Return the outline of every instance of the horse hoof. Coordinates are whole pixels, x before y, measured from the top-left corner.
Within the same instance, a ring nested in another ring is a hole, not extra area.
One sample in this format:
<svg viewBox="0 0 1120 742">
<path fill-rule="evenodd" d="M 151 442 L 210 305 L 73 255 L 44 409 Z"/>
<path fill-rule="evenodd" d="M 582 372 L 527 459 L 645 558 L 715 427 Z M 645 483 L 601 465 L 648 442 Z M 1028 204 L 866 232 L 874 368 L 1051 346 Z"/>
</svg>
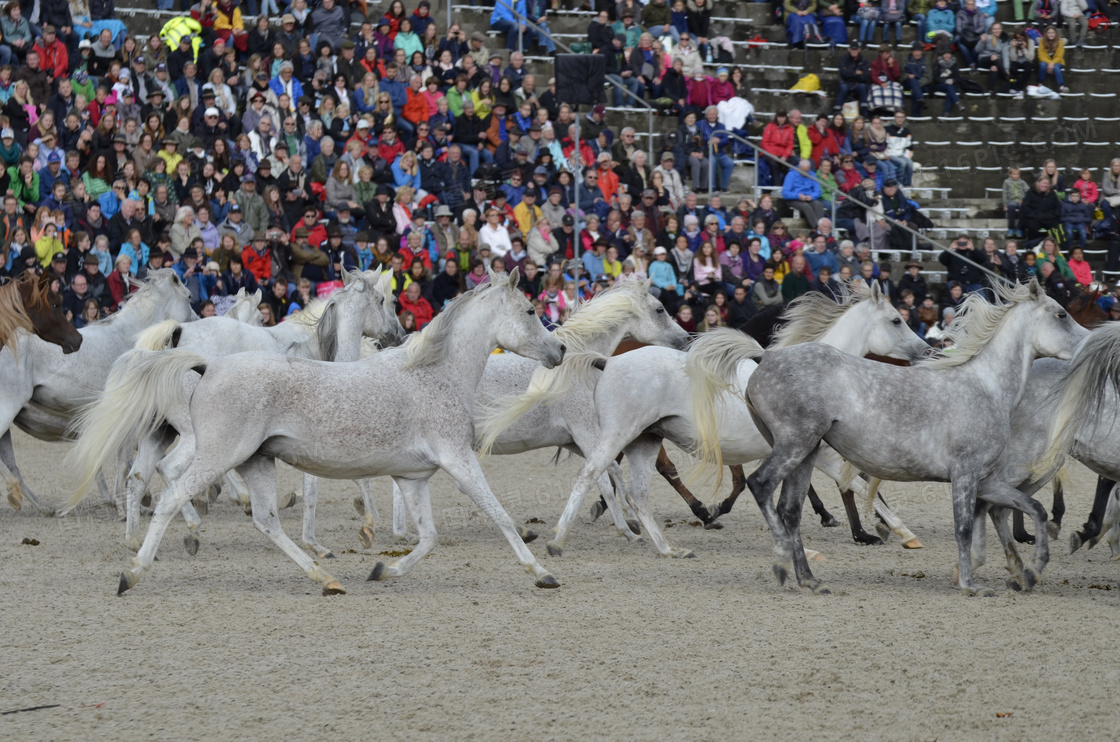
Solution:
<svg viewBox="0 0 1120 742">
<path fill-rule="evenodd" d="M 386 565 L 382 562 L 377 562 L 366 581 L 381 581 L 386 579 Z"/>
<path fill-rule="evenodd" d="M 597 501 L 591 506 L 590 513 L 592 522 L 595 522 L 605 511 L 602 501 Z"/>
<path fill-rule="evenodd" d="M 192 556 L 196 555 L 199 549 L 200 541 L 198 537 L 192 534 L 189 534 L 184 537 L 184 543 L 187 553 Z"/>
<path fill-rule="evenodd" d="M 882 539 L 865 534 L 854 537 L 854 541 L 859 545 L 867 545 L 880 546 L 884 544 Z"/>
<path fill-rule="evenodd" d="M 720 530 L 724 528 L 724 526 L 721 521 L 717 520 L 713 520 L 706 523 L 703 526 L 705 530 Z"/>
<path fill-rule="evenodd" d="M 346 594 L 346 591 L 338 580 L 331 580 L 323 585 L 322 592 L 322 596 L 341 595 Z"/>
<path fill-rule="evenodd" d="M 135 586 L 138 579 L 134 574 L 129 571 L 125 571 L 121 573 L 118 588 L 118 596 Z"/>
<path fill-rule="evenodd" d="M 826 528 L 830 528 L 839 526 L 840 522 L 836 518 L 830 514 L 826 517 L 822 516 L 821 519 L 821 526 Z"/>
<path fill-rule="evenodd" d="M 778 580 L 780 585 L 784 585 L 788 577 L 788 572 L 783 566 L 776 564 L 772 566 L 773 573 Z"/>
<path fill-rule="evenodd" d="M 811 587 L 813 594 L 820 595 L 832 595 L 831 590 L 823 584 L 817 583 Z"/>
<path fill-rule="evenodd" d="M 365 509 L 363 500 L 359 497 L 355 497 L 352 502 L 353 506 L 355 510 L 359 516 L 365 516 Z"/>
<path fill-rule="evenodd" d="M 336 557 L 332 552 L 328 550 L 324 554 L 320 555 L 320 558 L 325 559 L 336 559 Z"/>
<path fill-rule="evenodd" d="M 561 557 L 563 552 L 562 546 L 558 545 L 553 542 L 549 542 L 547 546 L 548 553 L 552 556 L 557 557 Z"/>
<path fill-rule="evenodd" d="M 1020 581 L 1020 578 L 1016 576 L 1006 580 L 1006 586 L 1012 590 L 1018 592 L 1022 591 L 1022 585 Z"/>
<path fill-rule="evenodd" d="M 807 560 L 815 562 L 822 563 L 826 561 L 826 557 L 821 553 L 813 550 L 805 549 L 805 555 Z"/>
<path fill-rule="evenodd" d="M 1024 586 L 1023 584 L 1024 591 L 1029 592 L 1038 584 L 1041 578 L 1040 574 L 1032 568 L 1028 567 L 1023 570 Z"/>
<path fill-rule="evenodd" d="M 1083 544 L 1082 538 L 1079 533 L 1076 532 L 1070 535 L 1070 554 L 1075 553 Z"/>
<path fill-rule="evenodd" d="M 293 507 L 297 500 L 297 494 L 293 491 L 291 491 L 280 500 L 278 502 L 278 507 L 281 509 L 287 509 Z"/>
<path fill-rule="evenodd" d="M 7 501 L 14 510 L 19 511 L 22 507 L 22 493 L 17 489 L 13 489 L 8 492 Z"/>
<path fill-rule="evenodd" d="M 536 580 L 534 584 L 537 588 L 550 589 L 559 588 L 560 584 L 556 578 L 550 574 L 546 574 L 546 575 Z"/>
<path fill-rule="evenodd" d="M 150 508 L 152 504 L 152 498 L 150 493 L 146 493 L 141 497 L 140 503 L 142 507 Z"/>
<path fill-rule="evenodd" d="M 199 515 L 204 516 L 208 515 L 208 509 L 210 501 L 209 498 L 198 498 L 191 501 L 192 504 Z"/>
<path fill-rule="evenodd" d="M 640 523 L 636 520 L 630 519 L 626 520 L 627 525 L 632 532 L 637 535 L 641 535 L 641 528 Z"/>
<path fill-rule="evenodd" d="M 1120 561 L 1120 551 L 1115 551 L 1112 555 L 1110 559 L 1112 561 Z"/>
<path fill-rule="evenodd" d="M 374 530 L 368 525 L 363 525 L 359 531 L 359 539 L 363 548 L 367 549 L 372 548 L 374 541 Z"/>
<path fill-rule="evenodd" d="M 1059 535 L 1061 528 L 1060 524 L 1053 521 L 1047 521 L 1047 533 L 1051 539 L 1056 539 Z"/>
<path fill-rule="evenodd" d="M 905 549 L 911 550 L 916 549 L 921 549 L 925 547 L 917 538 L 913 538 L 903 542 L 902 546 Z"/>
<path fill-rule="evenodd" d="M 530 530 L 523 530 L 520 535 L 523 542 L 527 544 L 531 543 L 537 539 L 539 535 L 535 532 Z"/>
<path fill-rule="evenodd" d="M 980 588 L 978 591 L 978 596 L 988 598 L 993 598 L 997 595 L 995 590 L 990 588 Z"/>
</svg>

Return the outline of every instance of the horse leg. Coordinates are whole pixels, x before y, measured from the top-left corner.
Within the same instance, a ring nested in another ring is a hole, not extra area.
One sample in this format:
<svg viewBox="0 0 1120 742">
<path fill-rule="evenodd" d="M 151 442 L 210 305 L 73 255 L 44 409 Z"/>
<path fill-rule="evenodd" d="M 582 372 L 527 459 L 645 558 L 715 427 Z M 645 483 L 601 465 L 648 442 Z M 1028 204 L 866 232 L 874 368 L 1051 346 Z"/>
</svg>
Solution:
<svg viewBox="0 0 1120 742">
<path fill-rule="evenodd" d="M 30 502 L 37 512 L 43 515 L 53 515 L 54 509 L 43 506 L 39 500 L 25 483 L 16 463 L 10 428 L 0 438 L 0 476 L 7 486 L 7 499 L 13 509 L 20 510 L 24 496 Z"/>
<path fill-rule="evenodd" d="M 866 545 L 881 545 L 885 542 L 877 536 L 873 536 L 867 533 L 862 526 L 858 509 L 855 499 L 853 490 L 847 489 L 841 493 L 842 501 L 849 521 L 851 533 L 854 540 L 857 544 Z"/>
<path fill-rule="evenodd" d="M 630 463 L 631 485 L 629 496 L 630 503 L 652 543 L 661 555 L 676 558 L 688 558 L 696 556 L 690 550 L 672 547 L 667 541 L 650 510 L 649 501 L 649 491 L 656 468 L 660 440 L 651 436 L 641 436 L 624 450 Z"/>
<path fill-rule="evenodd" d="M 1066 511 L 1064 496 L 1064 490 L 1062 472 L 1054 477 L 1051 517 L 1048 523 L 1049 535 L 1052 539 L 1057 538 L 1060 532 L 1062 519 Z"/>
<path fill-rule="evenodd" d="M 621 467 L 616 463 L 612 463 L 604 473 L 600 474 L 596 481 L 600 494 L 600 501 L 605 503 L 608 510 L 611 514 L 613 524 L 617 531 L 631 542 L 641 541 L 641 527 L 638 517 L 632 512 L 632 507 L 629 503 L 630 489 L 625 483 Z"/>
<path fill-rule="evenodd" d="M 970 563 L 974 572 L 986 563 L 986 528 L 985 517 L 992 508 L 991 504 L 978 499 L 973 521 L 974 525 L 970 555 Z M 954 583 L 959 585 L 959 570 L 954 568 Z"/>
<path fill-rule="evenodd" d="M 136 585 L 142 575 L 152 566 L 159 545 L 172 517 L 196 494 L 205 492 L 210 483 L 217 480 L 221 476 L 219 472 L 204 470 L 201 466 L 189 464 L 179 477 L 164 476 L 165 480 L 171 482 L 162 495 L 157 504 L 146 535 L 137 555 L 130 560 L 130 566 L 121 574 L 118 589 L 118 595 Z M 168 461 L 169 456 L 161 464 Z"/>
<path fill-rule="evenodd" d="M 228 496 L 231 502 L 242 507 L 246 515 L 251 515 L 251 503 L 249 491 L 239 474 L 235 471 L 231 471 L 226 473 L 221 480 L 224 489 L 228 489 Z"/>
<path fill-rule="evenodd" d="M 387 564 L 377 562 L 366 581 L 380 581 L 392 577 L 404 575 L 435 547 L 437 540 L 437 534 L 432 513 L 429 484 L 428 479 L 409 479 L 393 477 L 394 487 L 394 500 L 399 494 L 402 511 L 406 508 L 416 527 L 419 537 L 416 547 L 398 561 Z"/>
<path fill-rule="evenodd" d="M 601 491 L 600 498 L 591 506 L 591 522 L 596 522 L 600 516 L 610 508 L 609 500 L 610 496 Z M 624 453 L 619 453 L 615 459 L 614 465 L 618 467 L 621 472 L 620 467 Z M 560 455 L 558 450 L 557 457 Z"/>
<path fill-rule="evenodd" d="M 875 512 L 886 524 L 890 531 L 899 536 L 905 549 L 920 549 L 925 547 L 918 539 L 890 509 L 882 495 L 878 494 L 873 504 Z M 887 535 L 884 531 L 883 536 Z M 881 527 L 877 526 L 877 530 Z"/>
<path fill-rule="evenodd" d="M 1013 523 L 1013 536 L 1017 542 L 1027 544 L 1033 544 L 1035 541 L 1034 536 L 1029 533 L 1026 529 L 1023 513 L 1015 510 L 1012 517 Z"/>
<path fill-rule="evenodd" d="M 201 523 L 201 519 L 197 511 L 191 501 L 187 501 L 179 511 L 187 525 L 188 530 L 187 534 L 184 538 L 184 545 L 188 554 L 192 556 L 196 555 L 200 545 L 200 541 L 198 534 Z"/>
<path fill-rule="evenodd" d="M 1120 487 L 1114 487 L 1106 509 L 1102 524 L 1102 530 L 1106 532 L 1111 552 L 1111 560 L 1116 561 L 1120 560 Z"/>
<path fill-rule="evenodd" d="M 954 521 L 955 536 L 958 548 L 958 583 L 962 592 L 967 595 L 995 596 L 994 591 L 976 584 L 973 578 L 971 553 L 973 544 L 973 537 L 976 527 L 976 498 L 978 482 L 973 478 L 962 476 L 952 478 Z"/>
<path fill-rule="evenodd" d="M 440 457 L 440 464 L 458 483 L 460 488 L 498 527 L 506 537 L 523 568 L 534 576 L 534 583 L 537 587 L 546 588 L 559 587 L 559 581 L 539 564 L 520 536 L 511 518 L 494 495 L 471 448 L 467 447 L 462 450 L 451 451 Z"/>
<path fill-rule="evenodd" d="M 838 521 L 829 512 L 812 485 L 810 483 L 807 495 L 814 513 L 819 516 L 822 527 L 833 527 L 838 525 Z"/>
<path fill-rule="evenodd" d="M 173 444 L 176 432 L 165 427 L 156 433 L 141 440 L 135 457 L 126 478 L 125 489 L 125 546 L 134 552 L 140 548 L 139 528 L 141 502 L 147 490 L 152 477 L 163 454 Z"/>
<path fill-rule="evenodd" d="M 728 465 L 733 477 L 732 490 L 731 494 L 721 502 L 708 508 L 711 521 L 704 526 L 709 529 L 717 529 L 723 526 L 716 523 L 717 519 L 730 512 L 733 508 L 735 503 L 746 487 L 746 478 L 740 465 Z"/>
<path fill-rule="evenodd" d="M 574 482 L 568 501 L 557 525 L 554 529 L 554 537 L 547 544 L 548 553 L 553 556 L 562 556 L 564 543 L 569 530 L 576 517 L 582 499 L 599 478 L 603 472 L 607 470 L 613 461 L 613 455 L 604 452 L 612 447 L 612 443 L 601 439 L 591 453 L 586 455 L 585 462 Z M 619 450 L 620 446 L 613 450 Z"/>
<path fill-rule="evenodd" d="M 302 541 L 305 547 L 314 553 L 319 559 L 331 559 L 335 558 L 330 549 L 319 544 L 315 537 L 316 515 L 318 496 L 319 492 L 318 477 L 304 473 L 303 478 L 304 508 L 302 526 Z"/>
<path fill-rule="evenodd" d="M 363 524 L 359 531 L 359 539 L 363 548 L 372 548 L 374 541 L 376 522 L 380 518 L 372 494 L 369 479 L 353 480 L 359 491 L 359 497 L 355 498 L 353 502 L 354 508 L 363 520 Z"/>
<path fill-rule="evenodd" d="M 1016 591 L 1020 590 L 1027 580 L 1024 573 L 1025 566 L 1016 546 L 1012 531 L 1007 522 L 1008 509 L 1001 507 L 992 507 L 989 514 L 1001 543 L 1007 562 L 1007 569 L 1010 575 L 1007 581 L 1007 586 Z"/>
<path fill-rule="evenodd" d="M 1023 591 L 1030 591 L 1041 578 L 1041 574 L 1049 560 L 1049 539 L 1046 527 L 1047 513 L 1045 509 L 1038 501 L 1001 481 L 990 479 L 983 483 L 980 493 L 984 500 L 1000 507 L 1014 508 L 1023 512 L 1032 518 L 1035 531 L 1034 564 L 1022 569 L 1020 586 Z"/>
<path fill-rule="evenodd" d="M 1098 477 L 1097 487 L 1091 512 L 1089 518 L 1081 528 L 1073 533 L 1070 538 L 1070 554 L 1074 553 L 1083 545 L 1089 542 L 1090 546 L 1096 545 L 1101 533 L 1101 524 L 1113 487 L 1117 484 L 1114 480 Z"/>
<path fill-rule="evenodd" d="M 790 573 L 796 569 L 794 564 L 796 544 L 785 523 L 776 510 L 773 501 L 773 493 L 779 482 L 783 482 L 808 457 L 815 454 L 819 436 L 812 446 L 806 446 L 805 437 L 798 437 L 788 444 L 780 442 L 759 468 L 748 477 L 747 485 L 770 529 L 775 542 L 774 550 L 777 559 L 772 568 L 780 584 L 784 584 Z"/>
<path fill-rule="evenodd" d="M 705 526 L 713 524 L 715 519 L 706 507 L 692 494 L 679 477 L 677 469 L 669 457 L 663 446 L 661 446 L 656 459 L 656 471 L 677 493 L 686 503 L 694 516 L 700 519 Z"/>
<path fill-rule="evenodd" d="M 807 456 L 789 473 L 784 477 L 781 492 L 777 506 L 777 513 L 783 522 L 792 545 L 792 557 L 799 586 L 810 588 L 815 594 L 830 594 L 830 590 L 824 586 L 822 581 L 813 576 L 807 560 L 800 532 L 800 526 L 804 501 L 808 491 L 816 456 L 815 450 Z"/>
<path fill-rule="evenodd" d="M 248 488 L 252 507 L 252 517 L 254 526 L 267 536 L 305 572 L 310 579 L 321 584 L 323 595 L 345 594 L 345 590 L 339 582 L 320 568 L 318 562 L 313 560 L 285 534 L 278 517 L 276 466 L 274 458 L 262 455 L 255 455 L 236 468 Z"/>
<path fill-rule="evenodd" d="M 396 480 L 392 479 L 393 499 L 393 529 L 394 537 L 397 542 L 414 543 L 413 539 L 410 537 L 407 524 L 409 515 L 404 497 Z M 413 519 L 415 523 L 415 515 Z"/>
</svg>

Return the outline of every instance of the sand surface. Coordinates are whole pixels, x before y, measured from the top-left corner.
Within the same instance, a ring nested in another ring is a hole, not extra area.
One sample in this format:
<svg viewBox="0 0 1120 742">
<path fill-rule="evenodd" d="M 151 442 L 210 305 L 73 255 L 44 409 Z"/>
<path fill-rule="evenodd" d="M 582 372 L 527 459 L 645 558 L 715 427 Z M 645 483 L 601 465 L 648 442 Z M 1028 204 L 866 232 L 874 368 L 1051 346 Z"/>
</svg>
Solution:
<svg viewBox="0 0 1120 742">
<path fill-rule="evenodd" d="M 751 499 L 743 498 L 720 532 L 693 527 L 685 505 L 659 479 L 653 504 L 671 542 L 697 553 L 693 560 L 661 559 L 648 544 L 627 545 L 603 519 L 590 525 L 586 502 L 562 558 L 548 557 L 542 537 L 531 548 L 564 585 L 552 591 L 535 589 L 499 533 L 442 474 L 432 481 L 440 546 L 410 574 L 387 583 L 364 582 L 381 551 L 393 549 L 387 479 L 374 485 L 382 517 L 373 550 L 360 549 L 350 482 L 322 483 L 319 538 L 339 555 L 328 567 L 350 593 L 328 599 L 224 497 L 205 518 L 198 556 L 184 553 L 181 520 L 169 530 L 154 569 L 127 596 L 116 596 L 117 576 L 131 554 L 121 545 L 123 526 L 107 508 L 92 505 L 61 521 L 0 507 L 0 712 L 58 703 L 58 708 L 0 715 L 2 739 L 766 739 L 1010 740 L 1120 737 L 1117 573 L 1106 545 L 1067 556 L 1068 534 L 1087 516 L 1095 478 L 1079 466 L 1067 497 L 1069 515 L 1043 582 L 1032 595 L 1007 590 L 1002 555 L 993 551 L 978 578 L 1000 592 L 994 599 L 962 598 L 950 584 L 955 554 L 946 486 L 885 484 L 886 498 L 927 547 L 919 551 L 854 545 L 845 527 L 824 530 L 810 514 L 805 520 L 806 545 L 829 557 L 814 569 L 835 592 L 824 597 L 777 585 L 770 572 L 770 538 Z M 516 521 L 556 521 L 579 462 L 549 466 L 549 452 L 484 461 L 491 484 Z M 15 450 L 31 487 L 54 504 L 68 491 L 61 446 L 40 443 L 16 432 Z M 844 520 L 836 488 L 815 479 L 830 510 Z M 299 507 L 282 515 L 288 535 L 299 538 Z M 281 487 L 296 487 L 298 476 L 284 466 Z"/>
</svg>

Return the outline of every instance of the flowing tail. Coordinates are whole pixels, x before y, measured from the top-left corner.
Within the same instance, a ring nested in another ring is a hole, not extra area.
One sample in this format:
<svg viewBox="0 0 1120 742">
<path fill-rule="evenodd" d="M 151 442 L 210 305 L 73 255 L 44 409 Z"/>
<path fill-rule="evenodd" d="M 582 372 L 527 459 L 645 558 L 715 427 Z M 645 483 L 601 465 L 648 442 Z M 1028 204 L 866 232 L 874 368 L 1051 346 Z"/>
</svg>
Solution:
<svg viewBox="0 0 1120 742">
<path fill-rule="evenodd" d="M 138 441 L 154 432 L 164 421 L 169 410 L 184 407 L 188 402 L 184 388 L 184 375 L 188 373 L 204 373 L 206 361 L 201 355 L 185 350 L 155 352 L 141 349 L 133 349 L 120 357 L 113 365 L 104 390 L 99 399 L 84 409 L 76 418 L 70 432 L 77 441 L 66 459 L 77 479 L 75 494 L 61 514 L 68 512 L 79 504 L 89 490 L 98 471 L 116 460 L 119 453 L 127 454 Z"/>
<path fill-rule="evenodd" d="M 593 368 L 604 369 L 607 360 L 604 356 L 593 353 L 566 354 L 563 364 L 552 369 L 539 368 L 533 373 L 526 391 L 519 395 L 506 396 L 486 407 L 477 408 L 479 423 L 476 434 L 477 447 L 480 455 L 489 455 L 499 436 L 532 408 L 539 404 L 548 404 L 556 401 L 568 391 L 577 378 L 586 378 Z"/>
<path fill-rule="evenodd" d="M 717 397 L 721 391 L 732 391 L 740 363 L 745 360 L 759 360 L 764 351 L 757 341 L 737 330 L 716 329 L 702 335 L 691 344 L 686 363 L 686 371 L 690 380 L 690 395 L 697 436 L 693 453 L 703 465 L 716 467 L 716 488 L 722 483 L 722 457 L 719 438 L 719 423 L 717 413 Z"/>
<path fill-rule="evenodd" d="M 147 328 L 137 335 L 133 348 L 157 351 L 175 348 L 177 346 L 179 333 L 181 333 L 182 325 L 175 320 L 165 320 Z"/>
<path fill-rule="evenodd" d="M 1108 324 L 1091 332 L 1077 350 L 1065 375 L 1050 393 L 1057 396 L 1058 402 L 1052 419 L 1046 453 L 1032 468 L 1032 474 L 1037 480 L 1062 467 L 1073 445 L 1075 435 L 1086 425 L 1100 425 L 1099 412 L 1106 404 L 1106 395 L 1120 393 L 1120 326 Z M 1115 421 L 1109 420 L 1111 426 Z"/>
</svg>

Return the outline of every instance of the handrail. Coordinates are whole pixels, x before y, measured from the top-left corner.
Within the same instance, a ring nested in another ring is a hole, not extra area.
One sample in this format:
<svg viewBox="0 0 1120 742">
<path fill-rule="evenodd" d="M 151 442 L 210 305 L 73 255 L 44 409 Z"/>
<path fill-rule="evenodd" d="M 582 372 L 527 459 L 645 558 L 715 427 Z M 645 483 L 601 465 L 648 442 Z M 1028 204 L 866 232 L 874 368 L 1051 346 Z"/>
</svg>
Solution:
<svg viewBox="0 0 1120 742">
<path fill-rule="evenodd" d="M 1015 285 L 1014 281 L 998 274 L 986 267 L 948 249 L 948 247 L 908 226 L 897 221 L 883 213 L 881 218 L 894 226 L 900 228 L 914 237 L 934 245 L 943 251 L 952 253 L 956 258 L 965 262 L 995 278 L 1002 280 L 1008 284 Z M 728 130 L 725 132 L 728 137 L 739 141 L 748 146 L 755 152 L 756 158 L 755 170 L 757 179 L 757 170 L 758 156 L 763 156 L 774 162 L 787 166 L 789 163 L 764 150 L 758 145 Z M 837 197 L 848 200 L 862 208 L 870 215 L 874 207 L 853 199 L 848 199 L 846 195 L 837 190 Z M 822 186 L 826 185 L 812 172 L 807 176 Z M 713 159 L 709 156 L 709 173 L 713 170 Z"/>
</svg>

